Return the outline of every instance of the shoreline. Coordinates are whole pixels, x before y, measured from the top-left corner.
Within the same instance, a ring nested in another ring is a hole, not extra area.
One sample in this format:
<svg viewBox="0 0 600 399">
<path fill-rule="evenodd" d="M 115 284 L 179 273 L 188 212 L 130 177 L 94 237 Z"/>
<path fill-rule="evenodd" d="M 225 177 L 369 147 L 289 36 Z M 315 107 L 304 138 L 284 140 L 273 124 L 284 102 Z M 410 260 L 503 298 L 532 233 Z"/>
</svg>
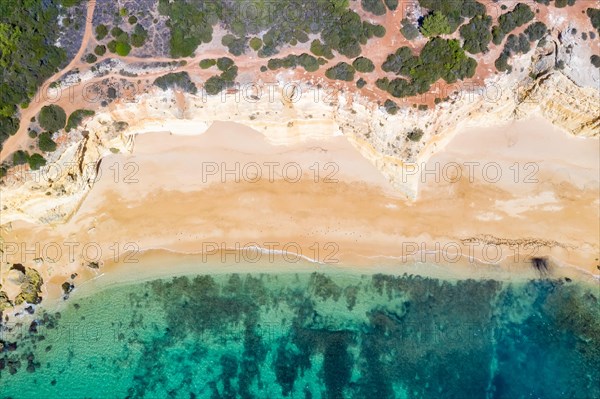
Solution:
<svg viewBox="0 0 600 399">
<path fill-rule="evenodd" d="M 549 259 L 549 278 L 564 278 L 597 285 L 600 278 L 598 260 L 597 178 L 591 172 L 599 163 L 588 143 L 598 139 L 573 137 L 535 118 L 509 124 L 512 135 L 498 135 L 505 127 L 463 129 L 424 166 L 477 162 L 496 163 L 507 176 L 494 182 L 482 174 L 471 176 L 466 168 L 459 168 L 463 178 L 439 173 L 421 184 L 416 201 L 406 201 L 374 165 L 359 153 L 344 136 L 310 139 L 286 145 L 270 143 L 267 137 L 247 126 L 229 122 L 216 122 L 200 135 L 192 136 L 163 133 L 146 133 L 136 136 L 134 152 L 114 154 L 102 159 L 98 178 L 68 220 L 61 223 L 42 224 L 17 221 L 3 227 L 4 250 L 2 276 L 6 278 L 12 262 L 38 269 L 44 281 L 43 298 L 61 298 L 61 286 L 74 272 L 79 275 L 73 284 L 94 278 L 99 273 L 119 275 L 125 271 L 115 267 L 127 254 L 151 261 L 157 252 L 164 251 L 175 259 L 201 257 L 204 252 L 227 250 L 229 258 L 236 249 L 251 246 L 282 254 L 299 253 L 308 263 L 308 259 L 323 263 L 334 260 L 353 272 L 380 270 L 395 273 L 429 273 L 422 265 L 437 264 L 439 277 L 515 279 L 539 278 L 529 261 L 534 257 Z M 515 162 L 537 162 L 536 183 L 513 179 Z M 536 152 L 536 158 L 526 158 L 542 133 L 550 145 Z M 18 284 L 6 283 L 2 288 L 12 300 L 19 292 Z M 538 160 L 554 159 L 559 153 L 573 162 L 547 163 Z M 105 261 L 97 272 L 87 266 L 91 262 Z M 236 273 L 255 272 L 252 268 L 239 268 Z M 496 157 L 491 157 L 487 147 L 495 149 Z M 213 272 L 198 267 L 197 273 Z"/>
<path fill-rule="evenodd" d="M 460 262 L 460 266 L 422 262 L 406 262 L 400 266 L 393 262 L 386 264 L 373 263 L 369 266 L 345 264 L 321 264 L 302 259 L 297 262 L 286 262 L 281 254 L 276 254 L 273 261 L 252 263 L 206 262 L 202 260 L 204 254 L 185 254 L 162 250 L 149 250 L 141 256 L 139 263 L 125 267 L 116 263 L 104 265 L 104 269 L 82 281 L 79 277 L 75 282 L 75 289 L 64 299 L 60 287 L 52 293 L 45 291 L 43 295 L 44 299 L 42 303 L 34 307 L 35 312 L 31 315 L 23 311 L 23 306 L 15 307 L 14 312 L 7 313 L 14 324 L 34 318 L 42 311 L 49 312 L 62 311 L 74 301 L 94 296 L 106 290 L 132 286 L 156 280 L 167 280 L 180 277 L 231 275 L 303 275 L 317 273 L 333 276 L 358 277 L 380 275 L 399 277 L 417 277 L 453 283 L 469 280 L 480 282 L 495 281 L 505 284 L 522 284 L 537 280 L 544 280 L 578 285 L 587 290 L 596 290 L 600 285 L 597 277 L 591 279 L 571 268 L 554 269 L 554 275 L 544 275 L 532 268 L 528 270 L 511 270 L 510 263 L 487 265 L 475 262 Z"/>
</svg>

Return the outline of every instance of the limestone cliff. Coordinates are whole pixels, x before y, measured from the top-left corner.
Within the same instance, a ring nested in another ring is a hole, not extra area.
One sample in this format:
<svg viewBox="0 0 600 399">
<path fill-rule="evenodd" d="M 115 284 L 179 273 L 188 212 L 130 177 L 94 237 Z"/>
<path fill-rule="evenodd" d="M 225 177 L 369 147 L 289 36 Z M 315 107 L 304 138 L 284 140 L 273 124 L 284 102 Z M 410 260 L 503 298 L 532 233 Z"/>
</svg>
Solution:
<svg viewBox="0 0 600 399">
<path fill-rule="evenodd" d="M 67 219 L 89 190 L 95 180 L 98 162 L 111 152 L 132 152 L 135 134 L 153 131 L 170 131 L 175 134 L 202 134 L 214 120 L 232 120 L 249 126 L 264 134 L 271 143 L 284 145 L 343 134 L 369 161 L 373 163 L 400 192 L 414 200 L 418 187 L 417 179 L 400 179 L 411 162 L 424 162 L 450 140 L 456 132 L 467 126 L 491 126 L 537 113 L 572 134 L 582 136 L 599 136 L 600 124 L 599 110 L 600 96 L 597 87 L 580 87 L 566 72 L 554 69 L 558 45 L 551 41 L 546 47 L 537 49 L 514 60 L 514 72 L 509 75 L 498 75 L 486 81 L 485 85 L 458 92 L 432 110 L 419 110 L 409 107 L 401 108 L 396 115 L 390 115 L 381 107 L 354 93 L 342 92 L 330 97 L 316 87 L 305 84 L 295 85 L 294 96 L 281 88 L 285 83 L 285 74 L 281 75 L 280 88 L 260 96 L 246 96 L 231 92 L 212 97 L 191 95 L 155 89 L 151 93 L 139 95 L 134 101 L 119 103 L 108 112 L 99 112 L 73 135 L 54 155 L 50 165 L 38 173 L 21 173 L 13 171 L 2 185 L 2 225 L 18 219 L 41 223 L 55 223 Z M 407 135 L 419 128 L 424 133 L 419 140 L 410 140 Z"/>
</svg>

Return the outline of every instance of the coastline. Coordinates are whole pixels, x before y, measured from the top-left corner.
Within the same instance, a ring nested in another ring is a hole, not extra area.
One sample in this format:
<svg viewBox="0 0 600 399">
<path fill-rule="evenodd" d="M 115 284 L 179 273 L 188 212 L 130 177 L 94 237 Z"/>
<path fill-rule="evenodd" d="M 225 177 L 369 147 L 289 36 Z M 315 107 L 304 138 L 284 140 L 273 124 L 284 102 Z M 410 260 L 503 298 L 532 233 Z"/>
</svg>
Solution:
<svg viewBox="0 0 600 399">
<path fill-rule="evenodd" d="M 76 286 L 101 274 L 117 276 L 137 263 L 176 262 L 186 257 L 197 258 L 209 253 L 208 265 L 226 251 L 225 262 L 235 260 L 230 272 L 255 272 L 254 268 L 244 266 L 244 247 L 255 247 L 282 254 L 299 254 L 314 270 L 323 267 L 360 273 L 420 274 L 441 278 L 509 280 L 562 277 L 598 285 L 598 218 L 589 217 L 597 212 L 597 180 L 592 172 L 598 165 L 588 142 L 597 138 L 575 138 L 560 131 L 548 132 L 549 124 L 534 118 L 511 124 L 511 135 L 498 135 L 503 128 L 467 129 L 460 133 L 422 167 L 426 170 L 436 170 L 432 165 L 442 165 L 421 184 L 419 196 L 415 201 L 406 201 L 375 166 L 361 156 L 343 136 L 321 137 L 286 145 L 269 143 L 263 135 L 244 125 L 219 121 L 197 136 L 148 133 L 136 135 L 133 153 L 114 154 L 102 159 L 97 180 L 69 219 L 61 223 L 38 224 L 16 221 L 3 228 L 4 248 L 13 243 L 3 261 L 3 277 L 7 277 L 11 262 L 37 267 L 44 279 L 43 298 L 61 298 L 61 284 L 71 281 Z M 497 180 L 478 174 L 447 175 L 443 165 L 486 162 L 498 165 L 507 177 Z M 526 157 L 541 132 L 552 144 L 532 158 Z M 547 258 L 549 270 L 544 276 L 531 267 L 532 257 Z M 534 185 L 524 179 L 526 162 L 537 162 Z M 542 161 L 553 158 L 557 150 L 573 161 L 553 165 Z M 9 283 L 2 287 L 12 299 L 19 293 L 19 284 Z M 514 164 L 520 162 L 521 179 L 514 181 Z M 219 270 L 199 268 L 194 273 L 213 273 Z M 486 143 L 498 153 L 494 159 L 486 148 Z M 99 262 L 100 270 L 88 268 L 90 262 Z M 135 278 L 145 278 L 141 269 Z M 77 272 L 75 281 L 68 276 Z"/>
</svg>

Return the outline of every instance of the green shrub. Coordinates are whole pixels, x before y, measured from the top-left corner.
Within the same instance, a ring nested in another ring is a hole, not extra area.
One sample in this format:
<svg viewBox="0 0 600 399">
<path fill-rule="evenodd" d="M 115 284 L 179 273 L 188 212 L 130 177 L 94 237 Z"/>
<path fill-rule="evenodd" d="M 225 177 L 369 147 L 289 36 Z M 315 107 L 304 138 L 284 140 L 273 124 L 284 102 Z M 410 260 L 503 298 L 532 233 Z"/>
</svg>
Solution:
<svg viewBox="0 0 600 399">
<path fill-rule="evenodd" d="M 93 110 L 79 109 L 70 114 L 64 131 L 68 132 L 78 127 L 85 118 L 92 116 L 96 113 Z"/>
<path fill-rule="evenodd" d="M 43 132 L 45 133 L 41 133 L 38 137 L 38 146 L 41 151 L 47 152 L 51 152 L 55 151 L 57 147 L 56 143 L 52 140 L 51 135 L 51 133 L 47 132 Z"/>
<path fill-rule="evenodd" d="M 356 83 L 357 88 L 361 89 L 362 88 L 368 83 L 362 78 L 359 78 Z"/>
<path fill-rule="evenodd" d="M 233 66 L 221 73 L 221 77 L 224 81 L 229 82 L 233 82 L 237 76 L 238 72 L 238 68 L 237 66 Z"/>
<path fill-rule="evenodd" d="M 136 16 L 132 15 L 130 17 L 129 15 L 128 22 L 131 26 L 132 25 L 136 24 L 138 20 Z"/>
<path fill-rule="evenodd" d="M 315 39 L 311 44 L 310 51 L 317 56 L 322 57 L 326 57 L 324 58 L 330 59 L 334 58 L 331 48 L 327 45 L 322 44 L 318 39 Z"/>
<path fill-rule="evenodd" d="M 589 7 L 586 11 L 587 14 L 590 19 L 592 25 L 599 33 L 600 31 L 600 9 L 590 8 Z"/>
<path fill-rule="evenodd" d="M 218 69 L 222 71 L 225 71 L 231 67 L 235 64 L 233 60 L 227 57 L 222 57 L 217 59 L 216 64 Z"/>
<path fill-rule="evenodd" d="M 36 154 L 31 155 L 28 159 L 28 163 L 31 170 L 37 170 L 46 165 L 46 161 L 42 155 L 36 153 Z"/>
<path fill-rule="evenodd" d="M 54 105 L 43 106 L 40 112 L 38 118 L 39 123 L 42 128 L 48 131 L 53 132 L 57 131 L 61 129 L 65 126 L 66 120 L 66 113 L 60 106 Z"/>
<path fill-rule="evenodd" d="M 528 5 L 522 3 L 518 3 L 513 10 L 507 13 L 500 15 L 498 19 L 499 26 L 501 30 L 506 35 L 518 27 L 519 27 L 532 20 L 535 15 L 531 9 Z"/>
<path fill-rule="evenodd" d="M 389 82 L 387 89 L 388 93 L 397 98 L 410 97 L 416 95 L 416 89 L 410 81 L 406 79 L 396 78 Z"/>
<path fill-rule="evenodd" d="M 496 69 L 501 72 L 506 72 L 510 73 L 512 71 L 512 67 L 508 64 L 509 55 L 503 52 L 504 53 L 501 53 L 499 57 L 496 59 L 495 64 Z"/>
<path fill-rule="evenodd" d="M 385 101 L 384 106 L 385 109 L 387 113 L 393 115 L 397 114 L 399 108 L 395 102 L 389 99 Z"/>
<path fill-rule="evenodd" d="M 468 24 L 461 26 L 459 31 L 461 36 L 464 40 L 463 46 L 464 50 L 472 54 L 484 52 L 488 51 L 488 45 L 492 39 L 492 34 L 490 33 L 490 29 L 492 22 L 492 18 L 489 16 L 483 16 L 479 15 L 472 18 Z"/>
<path fill-rule="evenodd" d="M 107 45 L 108 50 L 112 53 L 116 53 L 117 42 L 114 40 L 112 40 L 108 42 Z"/>
<path fill-rule="evenodd" d="M 369 73 L 373 71 L 374 71 L 375 67 L 373 63 L 370 59 L 363 57 L 358 57 L 353 61 L 352 65 L 358 72 Z"/>
<path fill-rule="evenodd" d="M 96 39 L 99 41 L 103 39 L 107 36 L 108 32 L 108 28 L 105 25 L 101 24 L 97 26 L 95 30 L 96 34 Z"/>
<path fill-rule="evenodd" d="M 420 128 L 416 128 L 407 133 L 407 139 L 411 141 L 416 142 L 420 141 L 424 133 Z M 425 109 L 427 109 L 427 107 L 425 104 Z"/>
<path fill-rule="evenodd" d="M 131 45 L 135 47 L 142 47 L 146 40 L 148 35 L 147 31 L 144 29 L 142 25 L 138 24 L 134 26 L 134 28 L 133 32 L 131 36 Z"/>
<path fill-rule="evenodd" d="M 591 62 L 596 68 L 600 68 L 600 56 L 596 55 L 592 55 L 590 59 Z"/>
<path fill-rule="evenodd" d="M 363 9 L 373 14 L 378 16 L 383 15 L 386 13 L 386 8 L 382 0 L 361 0 L 361 4 Z"/>
<path fill-rule="evenodd" d="M 382 78 L 377 79 L 375 83 L 376 87 L 380 89 L 380 90 L 387 91 L 389 87 L 390 82 L 388 78 L 386 77 Z"/>
<path fill-rule="evenodd" d="M 222 44 L 227 47 L 229 52 L 234 55 L 237 56 L 244 54 L 247 46 L 248 39 L 245 37 L 238 38 L 230 34 L 226 34 L 222 39 Z"/>
<path fill-rule="evenodd" d="M 412 40 L 418 37 L 419 36 L 419 32 L 418 28 L 414 25 L 406 18 L 404 18 L 401 22 L 402 27 L 401 27 L 400 31 L 404 37 L 408 40 Z"/>
<path fill-rule="evenodd" d="M 276 70 L 280 68 L 284 68 L 293 69 L 299 65 L 303 67 L 307 72 L 313 72 L 319 69 L 320 64 L 318 59 L 306 53 L 304 53 L 298 56 L 294 55 L 289 55 L 282 59 L 270 59 L 267 64 L 269 69 Z"/>
<path fill-rule="evenodd" d="M 33 139 L 34 138 L 36 138 L 38 134 L 38 132 L 34 130 L 30 130 L 28 133 L 28 136 Z"/>
<path fill-rule="evenodd" d="M 258 51 L 262 46 L 262 41 L 260 38 L 256 37 L 250 39 L 249 44 L 251 48 L 255 51 Z"/>
<path fill-rule="evenodd" d="M 492 29 L 492 42 L 496 45 L 500 45 L 504 39 L 505 35 L 505 34 L 499 26 L 494 26 Z"/>
<path fill-rule="evenodd" d="M 122 29 L 116 26 L 110 30 L 110 32 L 111 36 L 116 39 L 118 40 L 119 36 L 120 36 L 124 33 L 125 33 Z"/>
<path fill-rule="evenodd" d="M 398 0 L 384 0 L 385 4 L 389 10 L 393 11 L 397 9 L 398 5 Z"/>
<path fill-rule="evenodd" d="M 299 56 L 298 57 L 298 63 L 308 72 L 314 72 L 318 70 L 320 65 L 318 59 L 306 53 L 304 53 Z"/>
<path fill-rule="evenodd" d="M 204 59 L 200 61 L 199 65 L 201 69 L 208 69 L 217 64 L 215 59 Z"/>
<path fill-rule="evenodd" d="M 106 47 L 103 45 L 97 45 L 94 50 L 94 53 L 98 56 L 103 56 L 106 52 Z"/>
<path fill-rule="evenodd" d="M 225 81 L 218 76 L 213 76 L 208 79 L 204 84 L 204 88 L 207 94 L 211 95 L 215 95 L 219 93 L 226 88 L 226 84 Z"/>
<path fill-rule="evenodd" d="M 127 43 L 123 42 L 118 42 L 116 43 L 115 52 L 120 56 L 127 56 L 131 50 L 131 46 Z"/>
<path fill-rule="evenodd" d="M 531 24 L 525 29 L 525 33 L 528 37 L 529 41 L 535 41 L 540 39 L 546 34 L 548 30 L 546 25 L 542 22 L 535 22 Z"/>
<path fill-rule="evenodd" d="M 85 60 L 87 63 L 91 64 L 96 62 L 97 61 L 97 57 L 94 54 L 90 53 L 86 55 Z"/>
<path fill-rule="evenodd" d="M 485 16 L 486 10 L 484 5 L 474 0 L 467 0 L 463 2 L 460 13 L 463 17 L 472 18 L 476 16 Z"/>
<path fill-rule="evenodd" d="M 326 70 L 325 75 L 328 78 L 334 80 L 351 81 L 355 80 L 354 79 L 355 68 L 345 62 L 341 62 L 336 65 Z"/>
<path fill-rule="evenodd" d="M 421 28 L 421 33 L 426 37 L 438 36 L 442 34 L 448 34 L 452 32 L 452 31 L 447 18 L 444 14 L 438 11 L 436 11 L 431 14 L 427 15 L 423 20 Z"/>
<path fill-rule="evenodd" d="M 179 87 L 180 89 L 192 94 L 197 94 L 197 87 L 191 80 L 188 73 L 184 71 L 185 72 L 172 73 L 164 75 L 159 77 L 154 81 L 154 85 L 155 85 L 163 90 L 166 90 L 170 88 Z"/>
<path fill-rule="evenodd" d="M 17 150 L 19 151 L 14 152 L 12 156 L 13 161 L 13 165 L 17 166 L 20 165 L 26 164 L 28 162 L 29 156 L 27 152 L 22 150 Z"/>
</svg>

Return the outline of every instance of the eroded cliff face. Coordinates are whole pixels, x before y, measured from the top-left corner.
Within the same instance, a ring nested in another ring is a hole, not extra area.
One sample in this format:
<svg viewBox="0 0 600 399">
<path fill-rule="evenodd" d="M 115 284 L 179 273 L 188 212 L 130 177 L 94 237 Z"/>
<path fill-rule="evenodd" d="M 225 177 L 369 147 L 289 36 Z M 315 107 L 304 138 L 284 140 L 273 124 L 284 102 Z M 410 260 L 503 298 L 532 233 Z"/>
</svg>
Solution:
<svg viewBox="0 0 600 399">
<path fill-rule="evenodd" d="M 46 168 L 34 173 L 12 171 L 2 187 L 2 225 L 19 219 L 37 223 L 59 223 L 69 217 L 94 183 L 99 162 L 105 156 L 115 152 L 132 152 L 135 135 L 146 132 L 170 131 L 174 134 L 202 134 L 214 120 L 230 120 L 250 126 L 263 134 L 271 143 L 281 145 L 296 144 L 311 139 L 322 139 L 343 134 L 364 157 L 374 164 L 401 194 L 414 201 L 418 191 L 418 177 L 406 171 L 416 163 L 423 163 L 443 147 L 459 130 L 472 126 L 492 126 L 536 114 L 575 135 L 590 137 L 599 135 L 600 120 L 599 113 L 600 96 L 597 87 L 580 87 L 565 72 L 554 69 L 559 44 L 551 41 L 546 46 L 514 60 L 512 75 L 499 75 L 486 81 L 484 86 L 460 91 L 450 96 L 449 100 L 430 110 L 419 110 L 409 107 L 400 108 L 396 115 L 390 115 L 381 107 L 368 101 L 355 93 L 341 92 L 334 96 L 307 84 L 296 85 L 292 95 L 288 86 L 285 90 L 285 73 L 280 74 L 280 87 L 264 92 L 259 96 L 231 92 L 209 97 L 155 89 L 152 93 L 140 95 L 133 101 L 117 102 L 111 111 L 98 113 L 83 126 L 56 152 Z M 416 141 L 410 133 L 421 130 L 423 135 Z"/>
</svg>

